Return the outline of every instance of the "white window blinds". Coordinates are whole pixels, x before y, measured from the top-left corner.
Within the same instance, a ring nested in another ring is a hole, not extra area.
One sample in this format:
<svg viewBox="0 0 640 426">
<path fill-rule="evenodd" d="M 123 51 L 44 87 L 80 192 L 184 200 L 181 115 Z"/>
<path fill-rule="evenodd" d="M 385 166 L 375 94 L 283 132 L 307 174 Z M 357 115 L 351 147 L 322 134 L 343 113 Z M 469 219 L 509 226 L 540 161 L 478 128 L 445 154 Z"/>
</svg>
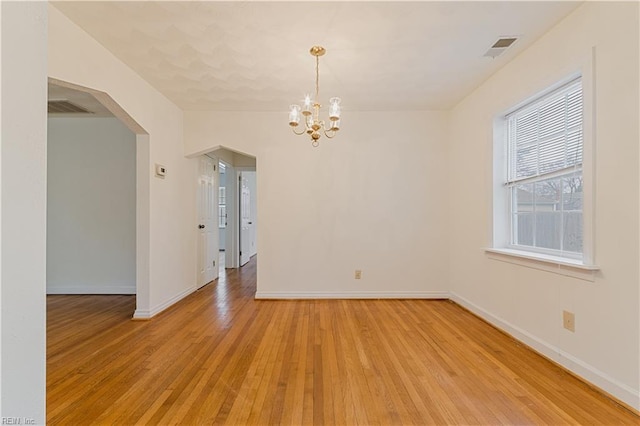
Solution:
<svg viewBox="0 0 640 426">
<path fill-rule="evenodd" d="M 508 127 L 508 179 L 509 183 L 546 175 L 565 170 L 569 168 L 580 169 L 582 163 L 583 139 L 582 130 L 583 118 L 582 87 L 581 80 L 577 79 L 563 87 L 527 106 L 506 116 Z"/>
</svg>

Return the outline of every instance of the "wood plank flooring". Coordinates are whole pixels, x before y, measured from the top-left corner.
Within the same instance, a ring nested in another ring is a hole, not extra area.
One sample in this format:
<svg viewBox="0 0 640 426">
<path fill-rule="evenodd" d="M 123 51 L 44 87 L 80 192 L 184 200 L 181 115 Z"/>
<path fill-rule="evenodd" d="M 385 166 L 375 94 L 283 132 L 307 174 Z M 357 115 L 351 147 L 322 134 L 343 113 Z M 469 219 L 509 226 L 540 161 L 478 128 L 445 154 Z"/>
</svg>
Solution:
<svg viewBox="0 0 640 426">
<path fill-rule="evenodd" d="M 640 424 L 640 418 L 502 333 L 451 302 L 414 300 L 352 300 L 254 301 L 256 258 L 239 270 L 229 270 L 217 280 L 150 321 L 131 321 L 136 302 L 133 296 L 49 296 L 47 322 L 47 417 L 49 425 L 123 424 L 198 425 L 221 424 L 244 425 L 316 425 L 537 424 Z"/>
</svg>

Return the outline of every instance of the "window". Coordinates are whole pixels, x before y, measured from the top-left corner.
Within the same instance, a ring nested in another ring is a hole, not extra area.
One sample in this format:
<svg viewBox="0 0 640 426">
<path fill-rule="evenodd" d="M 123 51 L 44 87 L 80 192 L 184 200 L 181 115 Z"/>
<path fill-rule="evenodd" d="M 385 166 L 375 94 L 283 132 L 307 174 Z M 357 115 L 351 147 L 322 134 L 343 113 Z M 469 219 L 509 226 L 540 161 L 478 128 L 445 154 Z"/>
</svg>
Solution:
<svg viewBox="0 0 640 426">
<path fill-rule="evenodd" d="M 505 117 L 507 152 L 507 179 L 505 183 L 508 193 L 508 215 L 510 223 L 510 248 L 580 259 L 583 251 L 583 99 L 581 79 L 577 79 L 564 86 L 530 102 Z"/>
<path fill-rule="evenodd" d="M 219 228 L 226 228 L 227 221 L 226 206 L 226 187 L 220 185 L 219 190 L 218 199 L 219 201 L 218 210 Z"/>
</svg>

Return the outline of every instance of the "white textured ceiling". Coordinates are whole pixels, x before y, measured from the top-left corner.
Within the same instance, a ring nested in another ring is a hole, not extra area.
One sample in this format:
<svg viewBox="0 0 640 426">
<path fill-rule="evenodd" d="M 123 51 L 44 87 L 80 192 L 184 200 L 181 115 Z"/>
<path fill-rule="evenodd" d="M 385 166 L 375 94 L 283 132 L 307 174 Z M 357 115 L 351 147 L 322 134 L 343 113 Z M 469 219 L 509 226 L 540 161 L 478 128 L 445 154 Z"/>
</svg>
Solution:
<svg viewBox="0 0 640 426">
<path fill-rule="evenodd" d="M 55 6 L 166 96 L 184 110 L 281 111 L 314 91 L 315 59 L 307 52 L 312 45 L 321 44 L 328 50 L 320 60 L 320 101 L 325 103 L 330 96 L 340 96 L 346 110 L 414 110 L 450 108 L 579 5 L 575 2 L 560 1 L 556 2 L 455 2 L 205 2 L 70 2 L 54 2 Z M 516 35 L 521 38 L 500 57 L 493 59 L 482 56 L 499 37 Z"/>
</svg>

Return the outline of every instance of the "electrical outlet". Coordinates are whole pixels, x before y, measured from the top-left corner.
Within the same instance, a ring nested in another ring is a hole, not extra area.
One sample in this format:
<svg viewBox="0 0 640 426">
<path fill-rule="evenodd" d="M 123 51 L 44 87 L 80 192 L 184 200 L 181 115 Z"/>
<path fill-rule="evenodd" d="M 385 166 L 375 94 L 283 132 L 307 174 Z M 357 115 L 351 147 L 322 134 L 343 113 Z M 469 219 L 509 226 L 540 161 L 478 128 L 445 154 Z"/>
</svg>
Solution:
<svg viewBox="0 0 640 426">
<path fill-rule="evenodd" d="M 362 277 L 362 271 L 360 270 L 355 270 L 355 279 L 361 279 Z"/>
<path fill-rule="evenodd" d="M 156 177 L 163 179 L 165 178 L 167 171 L 166 167 L 162 165 L 158 164 L 155 164 L 155 173 Z"/>
<path fill-rule="evenodd" d="M 575 332 L 575 317 L 574 313 L 567 311 L 563 311 L 563 324 L 564 328 L 572 332 Z"/>
</svg>

